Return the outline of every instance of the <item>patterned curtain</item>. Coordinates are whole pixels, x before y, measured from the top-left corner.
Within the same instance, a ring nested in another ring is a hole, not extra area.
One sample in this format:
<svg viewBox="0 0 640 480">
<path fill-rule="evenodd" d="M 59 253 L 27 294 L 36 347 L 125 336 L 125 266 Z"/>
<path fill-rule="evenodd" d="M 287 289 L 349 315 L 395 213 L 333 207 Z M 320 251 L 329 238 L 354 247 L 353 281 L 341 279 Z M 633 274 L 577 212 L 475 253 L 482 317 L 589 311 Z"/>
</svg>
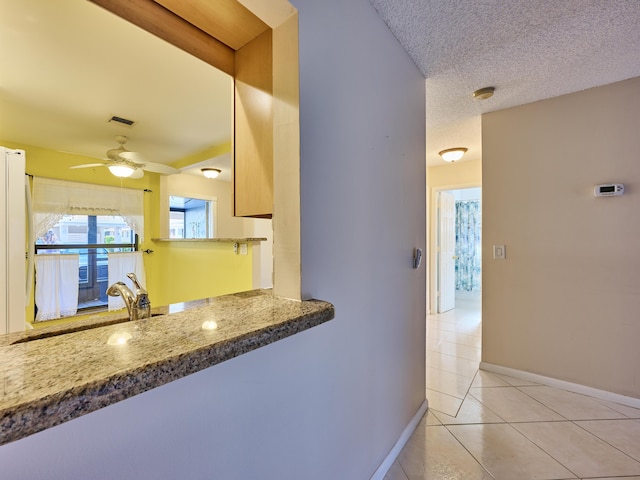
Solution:
<svg viewBox="0 0 640 480">
<path fill-rule="evenodd" d="M 456 201 L 456 290 L 467 291 L 476 291 L 481 289 L 481 216 L 480 201 Z"/>
</svg>

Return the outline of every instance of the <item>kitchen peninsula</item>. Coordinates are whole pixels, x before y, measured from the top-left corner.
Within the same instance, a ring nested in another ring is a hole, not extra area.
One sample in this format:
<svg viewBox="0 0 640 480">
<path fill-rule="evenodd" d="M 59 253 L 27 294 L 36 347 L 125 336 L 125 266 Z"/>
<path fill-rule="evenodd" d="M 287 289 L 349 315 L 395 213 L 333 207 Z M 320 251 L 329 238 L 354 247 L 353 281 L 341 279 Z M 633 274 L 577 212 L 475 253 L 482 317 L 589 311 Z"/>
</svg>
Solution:
<svg viewBox="0 0 640 480">
<path fill-rule="evenodd" d="M 0 445 L 17 440 L 217 364 L 334 319 L 334 305 L 320 300 L 295 301 L 274 296 L 270 290 L 254 290 L 240 293 L 179 304 L 154 310 L 152 318 L 135 321 L 104 325 L 104 318 L 96 326 L 86 322 L 81 331 L 66 332 L 53 326 L 49 333 L 45 330 L 4 335 L 0 339 L 0 371 L 2 388 L 0 392 Z"/>
</svg>

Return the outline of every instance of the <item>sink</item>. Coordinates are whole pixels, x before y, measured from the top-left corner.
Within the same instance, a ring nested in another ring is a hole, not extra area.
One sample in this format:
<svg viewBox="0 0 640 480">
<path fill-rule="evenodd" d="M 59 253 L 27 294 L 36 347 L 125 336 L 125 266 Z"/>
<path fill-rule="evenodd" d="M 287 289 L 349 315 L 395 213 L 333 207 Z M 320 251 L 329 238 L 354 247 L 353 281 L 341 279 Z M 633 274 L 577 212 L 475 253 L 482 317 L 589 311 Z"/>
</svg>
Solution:
<svg viewBox="0 0 640 480">
<path fill-rule="evenodd" d="M 64 335 L 70 333 L 88 330 L 106 326 L 129 322 L 128 316 L 123 318 L 116 318 L 106 319 L 103 321 L 95 321 L 92 323 L 84 323 L 80 322 L 76 325 L 71 324 L 63 326 L 60 328 L 49 330 L 40 331 L 36 330 L 31 331 L 23 337 L 11 342 L 11 345 Z M 165 315 L 164 313 L 151 313 L 150 318 Z"/>
</svg>

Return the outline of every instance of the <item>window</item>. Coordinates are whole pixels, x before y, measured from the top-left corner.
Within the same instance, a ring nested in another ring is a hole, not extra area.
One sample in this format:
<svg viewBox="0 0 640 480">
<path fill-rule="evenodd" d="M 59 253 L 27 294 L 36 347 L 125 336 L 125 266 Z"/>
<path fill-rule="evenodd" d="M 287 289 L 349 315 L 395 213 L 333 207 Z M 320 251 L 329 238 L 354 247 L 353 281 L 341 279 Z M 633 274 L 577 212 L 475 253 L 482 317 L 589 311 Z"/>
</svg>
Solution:
<svg viewBox="0 0 640 480">
<path fill-rule="evenodd" d="M 106 291 L 108 287 L 108 253 L 129 251 L 133 251 L 134 247 L 114 246 L 125 244 L 135 245 L 134 233 L 121 216 L 69 215 L 64 215 L 61 220 L 35 241 L 38 254 L 49 254 L 54 253 L 79 255 L 78 281 L 78 310 L 100 307 L 106 307 L 108 302 Z M 92 247 L 82 248 L 77 245 L 91 245 Z"/>
<path fill-rule="evenodd" d="M 58 318 L 58 313 L 50 314 L 50 304 L 62 303 L 63 297 L 76 290 L 72 283 L 77 286 L 77 308 L 105 307 L 108 303 L 106 292 L 108 285 L 108 253 L 133 251 L 144 231 L 143 191 L 137 190 L 34 177 L 33 186 L 33 240 L 36 246 L 37 259 L 45 260 L 42 254 L 63 254 L 57 260 L 49 256 L 50 261 L 62 261 L 65 253 L 78 255 L 77 267 L 67 265 L 63 277 L 39 275 L 36 268 L 36 287 L 45 287 L 49 293 L 46 300 L 41 296 L 40 306 L 36 300 L 36 307 L 41 309 L 41 319 Z M 67 315 L 73 314 L 76 302 L 65 299 L 65 311 Z M 63 278 L 66 286 L 62 289 L 57 283 L 59 278 Z"/>
<path fill-rule="evenodd" d="M 214 202 L 207 200 L 194 198 L 174 196 L 170 196 L 169 208 L 169 234 L 170 238 L 214 238 L 215 234 L 214 229 Z"/>
</svg>

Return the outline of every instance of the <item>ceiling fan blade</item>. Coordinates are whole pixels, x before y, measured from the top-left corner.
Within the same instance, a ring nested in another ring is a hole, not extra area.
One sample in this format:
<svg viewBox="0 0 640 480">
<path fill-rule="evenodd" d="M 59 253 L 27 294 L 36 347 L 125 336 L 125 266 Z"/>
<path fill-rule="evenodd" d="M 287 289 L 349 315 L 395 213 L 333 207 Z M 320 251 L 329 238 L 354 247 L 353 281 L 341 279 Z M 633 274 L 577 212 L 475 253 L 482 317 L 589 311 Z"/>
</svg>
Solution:
<svg viewBox="0 0 640 480">
<path fill-rule="evenodd" d="M 95 163 L 91 164 L 84 164 L 67 167 L 70 169 L 90 168 L 102 166 L 107 166 L 107 164 L 103 163 Z"/>
<path fill-rule="evenodd" d="M 152 162 L 146 162 L 141 166 L 144 170 L 165 175 L 169 175 L 179 173 L 181 171 L 177 169 L 168 165 Z"/>
<path fill-rule="evenodd" d="M 116 149 L 107 150 L 107 157 L 117 163 L 127 165 L 135 169 L 135 172 L 128 178 L 141 178 L 145 174 L 142 170 L 166 175 L 175 174 L 181 172 L 177 169 L 167 165 L 158 163 L 145 161 L 144 156 L 137 152 L 126 150 L 124 146 L 128 139 L 126 136 L 116 136 L 116 140 L 121 146 Z"/>
</svg>

